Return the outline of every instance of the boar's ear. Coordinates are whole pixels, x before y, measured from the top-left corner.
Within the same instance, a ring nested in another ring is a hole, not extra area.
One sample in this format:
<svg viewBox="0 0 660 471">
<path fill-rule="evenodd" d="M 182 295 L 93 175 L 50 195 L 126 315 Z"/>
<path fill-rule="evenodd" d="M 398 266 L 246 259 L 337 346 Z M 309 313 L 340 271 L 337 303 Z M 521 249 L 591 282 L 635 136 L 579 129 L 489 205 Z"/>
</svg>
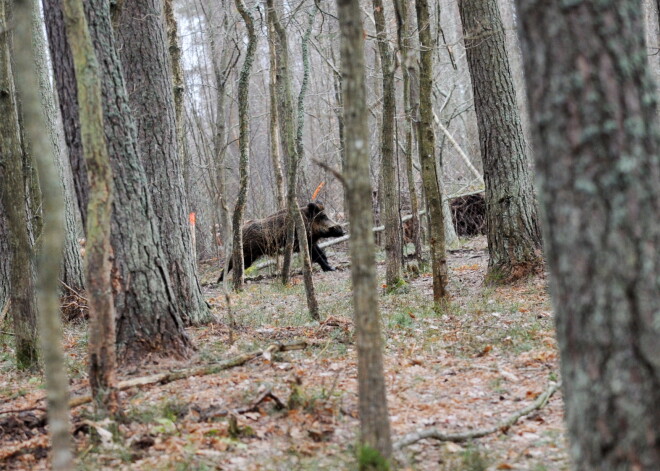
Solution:
<svg viewBox="0 0 660 471">
<path fill-rule="evenodd" d="M 315 215 L 323 211 L 324 207 L 322 203 L 318 202 L 310 202 L 308 205 L 308 210 L 310 214 L 311 215 Z"/>
</svg>

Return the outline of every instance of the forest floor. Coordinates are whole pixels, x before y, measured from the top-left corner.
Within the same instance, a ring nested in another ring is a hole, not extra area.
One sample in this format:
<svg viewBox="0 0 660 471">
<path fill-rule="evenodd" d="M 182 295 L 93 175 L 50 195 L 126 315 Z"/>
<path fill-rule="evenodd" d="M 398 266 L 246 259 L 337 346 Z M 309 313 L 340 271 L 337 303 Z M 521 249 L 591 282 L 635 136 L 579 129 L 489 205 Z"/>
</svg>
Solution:
<svg viewBox="0 0 660 471">
<path fill-rule="evenodd" d="M 308 341 L 308 348 L 261 357 L 214 375 L 197 376 L 168 383 L 131 388 L 120 394 L 126 417 L 115 427 L 96 421 L 88 404 L 73 411 L 79 469 L 194 470 L 357 470 L 355 453 L 358 422 L 356 352 L 352 319 L 350 270 L 347 252 L 340 249 L 328 252 L 338 271 L 314 274 L 323 323 L 309 321 L 301 276 L 295 275 L 291 286 L 284 287 L 268 274 L 248 283 L 244 292 L 231 298 L 236 326 L 233 345 L 229 344 L 223 291 L 213 282 L 218 273 L 217 263 L 200 266 L 207 296 L 220 322 L 188 330 L 197 351 L 186 361 L 147 359 L 137 368 L 120 372 L 121 380 L 215 362 L 279 342 Z M 381 295 L 385 371 L 393 439 L 431 427 L 448 432 L 462 432 L 492 426 L 533 402 L 558 376 L 557 349 L 545 277 L 535 277 L 510 286 L 493 288 L 482 285 L 488 258 L 483 237 L 468 240 L 449 256 L 451 306 L 438 315 L 430 307 L 432 284 L 430 274 L 424 272 L 394 293 Z M 406 447 L 396 455 L 398 470 L 569 470 L 562 415 L 563 405 L 559 391 L 542 407 L 507 428 L 465 444 L 424 440 Z M 47 443 L 41 410 L 6 414 L 2 411 L 44 406 L 42 376 L 15 371 L 11 336 L 0 336 L 0 469 L 47 469 Z M 83 322 L 65 326 L 65 346 L 73 396 L 86 393 L 86 334 Z M 378 269 L 381 284 L 385 272 L 381 253 Z M 98 431 L 101 444 L 91 439 L 90 429 Z M 23 449 L 7 458 L 10 450 Z"/>
</svg>

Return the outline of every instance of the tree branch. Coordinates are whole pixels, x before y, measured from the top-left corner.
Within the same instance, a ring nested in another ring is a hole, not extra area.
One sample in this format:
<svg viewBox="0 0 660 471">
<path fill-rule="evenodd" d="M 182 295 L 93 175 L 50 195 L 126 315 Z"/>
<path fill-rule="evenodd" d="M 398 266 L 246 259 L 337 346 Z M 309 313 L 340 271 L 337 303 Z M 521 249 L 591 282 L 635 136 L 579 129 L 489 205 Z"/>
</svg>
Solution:
<svg viewBox="0 0 660 471">
<path fill-rule="evenodd" d="M 550 398 L 561 386 L 561 382 L 551 383 L 547 390 L 542 394 L 531 404 L 510 416 L 501 422 L 491 427 L 464 432 L 450 433 L 443 432 L 437 429 L 428 429 L 408 434 L 403 437 L 394 444 L 394 449 L 399 450 L 407 446 L 427 438 L 431 438 L 442 441 L 460 442 L 496 433 L 501 430 L 505 430 L 514 424 L 522 417 L 529 414 L 533 411 L 541 408 L 547 403 Z"/>
</svg>

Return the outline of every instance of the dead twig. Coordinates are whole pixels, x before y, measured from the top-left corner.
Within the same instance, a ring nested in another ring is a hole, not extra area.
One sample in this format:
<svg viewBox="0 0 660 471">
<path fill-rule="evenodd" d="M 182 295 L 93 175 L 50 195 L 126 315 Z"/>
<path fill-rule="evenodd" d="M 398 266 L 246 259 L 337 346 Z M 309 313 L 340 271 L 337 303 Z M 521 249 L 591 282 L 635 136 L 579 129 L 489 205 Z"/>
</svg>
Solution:
<svg viewBox="0 0 660 471">
<path fill-rule="evenodd" d="M 408 434 L 403 437 L 394 444 L 393 448 L 397 450 L 427 438 L 443 441 L 460 442 L 482 437 L 503 430 L 507 429 L 518 421 L 522 417 L 529 414 L 533 411 L 541 408 L 547 403 L 550 398 L 561 386 L 561 382 L 551 383 L 547 390 L 542 394 L 531 404 L 510 416 L 501 422 L 491 427 L 464 432 L 450 433 L 443 432 L 437 429 L 429 429 Z"/>
</svg>

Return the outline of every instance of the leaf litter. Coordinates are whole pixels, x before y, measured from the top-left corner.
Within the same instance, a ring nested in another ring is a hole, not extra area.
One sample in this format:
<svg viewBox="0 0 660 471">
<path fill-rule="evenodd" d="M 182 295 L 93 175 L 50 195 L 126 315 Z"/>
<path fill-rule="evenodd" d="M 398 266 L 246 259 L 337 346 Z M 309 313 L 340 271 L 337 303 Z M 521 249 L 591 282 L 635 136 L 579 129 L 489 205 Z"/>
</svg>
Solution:
<svg viewBox="0 0 660 471">
<path fill-rule="evenodd" d="M 278 342 L 305 340 L 311 345 L 303 350 L 269 354 L 215 375 L 195 376 L 165 384 L 135 387 L 120 393 L 125 416 L 115 427 L 95 421 L 89 405 L 72 411 L 79 468 L 84 469 L 176 470 L 181 469 L 264 470 L 356 469 L 355 448 L 359 426 L 357 402 L 357 368 L 351 307 L 350 270 L 345 251 L 331 254 L 338 262 L 339 271 L 314 273 L 323 322 L 313 322 L 307 316 L 303 286 L 298 273 L 291 286 L 283 287 L 267 274 L 248 282 L 245 292 L 231 295 L 236 326 L 233 345 L 228 344 L 224 291 L 212 283 L 205 287 L 207 297 L 219 320 L 216 324 L 187 329 L 198 351 L 187 361 L 151 359 L 129 371 L 120 372 L 121 379 L 211 363 Z M 491 426 L 535 400 L 559 375 L 557 350 L 545 278 L 537 277 L 504 287 L 490 288 L 483 285 L 487 259 L 484 237 L 477 237 L 449 256 L 451 306 L 438 315 L 429 307 L 433 280 L 424 274 L 408 281 L 408 290 L 380 296 L 384 344 L 384 362 L 393 442 L 406 434 L 432 427 L 452 434 Z M 562 414 L 564 405 L 558 393 L 546 405 L 506 429 L 468 443 L 440 442 L 426 439 L 405 447 L 395 455 L 400 469 L 419 470 L 517 469 L 569 470 Z M 23 446 L 28 439 L 40 445 L 0 460 L 0 469 L 48 469 L 45 429 L 33 412 L 0 414 L 0 449 Z M 41 379 L 14 370 L 10 346 L 4 345 L 0 363 L 0 411 L 44 407 Z M 72 392 L 86 393 L 85 326 L 80 322 L 67 324 L 65 345 Z M 202 265 L 202 279 L 212 280 L 218 273 L 217 265 Z M 102 431 L 100 444 L 92 440 L 91 430 Z M 378 271 L 381 285 L 385 266 L 379 262 Z"/>
</svg>

